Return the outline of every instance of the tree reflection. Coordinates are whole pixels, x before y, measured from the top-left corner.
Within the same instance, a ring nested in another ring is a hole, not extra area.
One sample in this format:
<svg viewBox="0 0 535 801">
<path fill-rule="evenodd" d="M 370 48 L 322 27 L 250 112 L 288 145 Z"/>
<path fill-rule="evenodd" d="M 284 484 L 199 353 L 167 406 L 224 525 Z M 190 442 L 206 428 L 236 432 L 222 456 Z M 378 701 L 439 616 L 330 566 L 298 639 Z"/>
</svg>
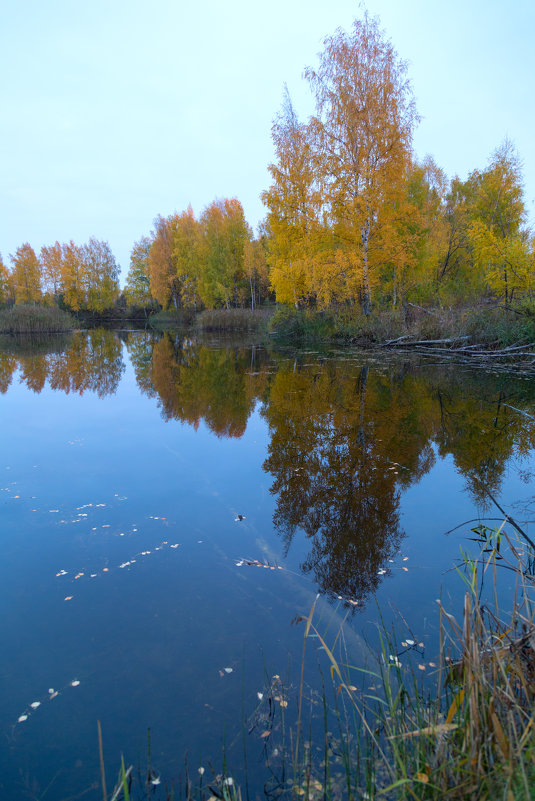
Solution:
<svg viewBox="0 0 535 801">
<path fill-rule="evenodd" d="M 181 335 L 131 332 L 124 338 L 140 390 L 156 400 L 166 421 L 176 420 L 197 427 L 202 422 L 219 437 L 242 437 L 256 403 L 260 402 L 271 438 L 263 467 L 273 478 L 271 490 L 276 502 L 273 522 L 287 552 L 299 530 L 307 537 L 309 549 L 301 567 L 328 596 L 361 601 L 374 592 L 404 536 L 400 521 L 400 495 L 432 468 L 436 460 L 450 456 L 477 505 L 488 504 L 488 492 L 498 496 L 506 470 L 513 457 L 520 464 L 535 446 L 535 420 L 531 412 L 535 381 L 519 377 L 420 365 L 414 362 L 354 360 L 269 353 L 263 348 L 239 346 L 215 348 Z M 99 329 L 75 336 L 52 351 L 0 347 L 0 392 L 6 392 L 18 367 L 20 380 L 36 393 L 46 385 L 65 392 L 95 392 L 101 397 L 115 393 L 124 369 L 121 340 L 112 332 Z"/>
<path fill-rule="evenodd" d="M 388 369 L 349 368 L 341 362 L 329 361 L 312 367 L 296 364 L 279 369 L 272 383 L 264 413 L 272 435 L 264 468 L 275 477 L 271 490 L 277 499 L 274 523 L 288 550 L 297 531 L 301 529 L 310 540 L 310 550 L 302 565 L 303 571 L 312 574 L 320 590 L 332 596 L 361 601 L 375 589 L 403 537 L 399 507 L 401 491 L 420 480 L 439 458 L 451 454 L 477 504 L 487 500 L 487 491 L 498 492 L 508 461 L 513 454 L 519 459 L 534 446 L 535 421 L 521 411 L 533 396 L 533 388 L 511 378 L 462 374 L 447 369 L 431 370 L 397 362 Z"/>
<path fill-rule="evenodd" d="M 214 349 L 190 340 L 165 334 L 154 346 L 152 364 L 152 386 L 159 399 L 159 404 L 165 419 L 178 419 L 197 427 L 202 419 L 217 436 L 230 437 L 240 437 L 244 434 L 248 419 L 256 403 L 256 382 L 250 379 L 250 348 Z"/>
<path fill-rule="evenodd" d="M 5 353 L 6 343 L 2 342 L 3 349 L 0 353 L 0 389 L 5 392 L 17 367 L 19 368 L 21 382 L 34 392 L 41 393 L 47 382 L 52 389 L 81 394 L 88 391 L 95 393 L 100 397 L 115 394 L 125 368 L 122 356 L 122 347 L 120 339 L 111 331 L 103 329 L 95 329 L 88 332 L 73 334 L 66 345 L 63 341 L 59 347 L 57 340 L 51 338 L 48 351 L 46 341 L 39 342 L 37 347 L 31 343 L 26 346 L 15 340 L 10 345 L 11 353 Z"/>
</svg>

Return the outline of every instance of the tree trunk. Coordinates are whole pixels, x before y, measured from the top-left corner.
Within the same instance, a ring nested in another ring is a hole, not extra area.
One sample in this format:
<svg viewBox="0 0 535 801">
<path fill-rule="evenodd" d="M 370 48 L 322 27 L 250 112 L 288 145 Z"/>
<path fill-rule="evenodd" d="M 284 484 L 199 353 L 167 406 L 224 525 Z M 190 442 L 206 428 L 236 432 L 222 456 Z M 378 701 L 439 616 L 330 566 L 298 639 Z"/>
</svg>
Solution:
<svg viewBox="0 0 535 801">
<path fill-rule="evenodd" d="M 365 316 L 369 316 L 371 298 L 369 278 L 368 253 L 370 226 L 369 216 L 366 220 L 364 225 L 361 229 L 362 257 L 363 277 L 363 289 L 362 308 Z"/>
</svg>

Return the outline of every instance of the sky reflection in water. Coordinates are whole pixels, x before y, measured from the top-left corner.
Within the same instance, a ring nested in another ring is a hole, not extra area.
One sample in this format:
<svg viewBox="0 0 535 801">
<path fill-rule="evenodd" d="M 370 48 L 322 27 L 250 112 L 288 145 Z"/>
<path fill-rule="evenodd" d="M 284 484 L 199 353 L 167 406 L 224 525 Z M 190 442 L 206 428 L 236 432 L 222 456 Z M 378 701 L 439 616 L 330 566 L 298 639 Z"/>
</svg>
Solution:
<svg viewBox="0 0 535 801">
<path fill-rule="evenodd" d="M 292 720 L 302 643 L 302 627 L 289 625 L 296 615 L 307 614 L 319 590 L 318 624 L 332 637 L 348 611 L 345 639 L 356 662 L 376 643 L 377 601 L 388 621 L 400 611 L 410 628 L 402 633 L 426 648 L 406 657 L 428 667 L 436 653 L 437 596 L 455 611 L 463 594 L 460 579 L 447 571 L 466 540 L 470 525 L 446 537 L 444 532 L 477 515 L 499 516 L 485 501 L 486 488 L 509 504 L 531 501 L 535 421 L 521 412 L 533 413 L 534 381 L 519 377 L 424 365 L 402 358 L 380 360 L 369 354 L 268 351 L 261 348 L 207 345 L 176 336 L 96 331 L 34 350 L 4 342 L 0 355 L 1 452 L 0 469 L 2 648 L 0 659 L 0 724 L 7 744 L 0 768 L 2 798 L 39 796 L 52 781 L 49 797 L 62 798 L 98 782 L 97 718 L 102 722 L 107 765 L 114 776 L 122 751 L 131 762 L 144 755 L 146 730 L 152 727 L 153 762 L 164 775 L 177 777 L 187 748 L 193 765 L 221 758 L 222 742 L 232 743 L 245 719 L 258 708 L 249 742 L 252 762 L 262 757 L 262 702 L 259 697 L 279 674 L 289 687 L 279 696 Z M 307 677 L 311 687 L 320 680 L 312 666 Z M 517 516 L 530 516 L 520 505 Z"/>
</svg>

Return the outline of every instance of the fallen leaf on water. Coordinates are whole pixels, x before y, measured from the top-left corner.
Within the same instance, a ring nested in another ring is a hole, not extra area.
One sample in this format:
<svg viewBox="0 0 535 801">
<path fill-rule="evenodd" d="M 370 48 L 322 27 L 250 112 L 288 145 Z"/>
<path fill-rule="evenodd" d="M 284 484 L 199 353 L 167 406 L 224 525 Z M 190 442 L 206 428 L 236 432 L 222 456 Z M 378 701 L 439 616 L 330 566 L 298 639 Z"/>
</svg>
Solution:
<svg viewBox="0 0 535 801">
<path fill-rule="evenodd" d="M 59 693 L 56 691 L 54 691 L 50 696 L 50 700 L 51 700 L 56 697 L 57 697 Z"/>
<path fill-rule="evenodd" d="M 198 768 L 198 773 L 202 776 L 204 774 L 205 770 L 205 768 L 201 766 L 201 767 Z"/>
<path fill-rule="evenodd" d="M 31 708 L 34 709 L 38 708 L 41 704 L 41 702 L 39 701 L 35 701 L 30 704 Z"/>
<path fill-rule="evenodd" d="M 227 673 L 228 674 L 233 672 L 233 668 L 229 667 L 225 667 L 224 669 L 225 673 Z"/>
<path fill-rule="evenodd" d="M 403 561 L 406 561 L 410 559 L 408 558 L 410 557 L 406 556 L 404 558 L 403 556 Z"/>
<path fill-rule="evenodd" d="M 409 646 L 413 646 L 415 645 L 415 641 L 411 639 L 407 639 L 406 641 Z"/>
<path fill-rule="evenodd" d="M 284 708 L 286 708 L 288 706 L 288 702 L 285 700 L 281 700 L 280 702 L 280 706 Z"/>
<path fill-rule="evenodd" d="M 220 677 L 224 677 L 225 674 L 224 673 L 222 670 L 217 671 L 219 672 Z"/>
<path fill-rule="evenodd" d="M 68 596 L 64 598 L 64 601 L 69 601 L 73 599 L 73 596 Z"/>
<path fill-rule="evenodd" d="M 408 568 L 403 566 L 402 569 L 403 571 L 408 572 Z"/>
<path fill-rule="evenodd" d="M 403 738 L 408 738 L 420 736 L 440 734 L 452 731 L 459 727 L 455 724 L 451 724 L 445 723 L 443 724 L 439 724 L 435 726 L 425 727 L 421 729 L 410 732 L 407 732 L 400 735 L 395 735 L 394 737 L 399 736 Z M 394 739 L 391 736 L 387 739 Z"/>
<path fill-rule="evenodd" d="M 71 686 L 75 687 L 80 685 L 80 681 L 78 680 L 74 680 L 71 682 Z"/>
<path fill-rule="evenodd" d="M 257 692 L 257 697 L 259 700 L 263 700 L 264 694 L 261 692 Z"/>
<path fill-rule="evenodd" d="M 426 666 L 423 664 L 418 664 L 418 669 L 422 671 L 424 671 L 426 670 Z"/>
<path fill-rule="evenodd" d="M 27 720 L 28 719 L 28 715 L 23 714 L 18 718 L 18 722 L 23 722 Z"/>
<path fill-rule="evenodd" d="M 103 572 L 109 572 L 109 568 L 103 568 Z"/>
<path fill-rule="evenodd" d="M 261 733 L 260 737 L 263 738 L 269 737 L 271 733 L 269 730 L 265 730 L 265 731 Z"/>
<path fill-rule="evenodd" d="M 429 777 L 424 773 L 419 773 L 415 774 L 415 779 L 424 783 L 426 783 L 429 781 Z"/>
</svg>

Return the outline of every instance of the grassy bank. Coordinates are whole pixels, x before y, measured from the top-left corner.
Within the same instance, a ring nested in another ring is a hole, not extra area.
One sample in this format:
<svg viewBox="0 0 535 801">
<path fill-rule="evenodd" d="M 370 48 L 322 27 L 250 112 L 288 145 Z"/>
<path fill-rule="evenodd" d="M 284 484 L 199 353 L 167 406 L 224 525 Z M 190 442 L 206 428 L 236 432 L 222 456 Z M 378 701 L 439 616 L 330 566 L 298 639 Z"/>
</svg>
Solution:
<svg viewBox="0 0 535 801">
<path fill-rule="evenodd" d="M 435 340 L 444 339 L 491 346 L 500 348 L 519 343 L 531 343 L 535 341 L 535 309 L 527 306 L 511 309 L 498 306 L 484 306 L 455 309 L 424 308 L 413 306 L 404 311 L 390 310 L 376 310 L 366 317 L 358 310 L 344 310 L 337 313 L 296 310 L 290 307 L 280 307 L 271 319 L 270 330 L 272 338 L 295 342 L 335 342 L 369 346 L 403 338 L 410 340 Z"/>
<path fill-rule="evenodd" d="M 0 333 L 16 335 L 25 335 L 40 336 L 72 331 L 78 326 L 72 316 L 56 307 L 35 306 L 27 305 L 18 305 L 11 308 L 0 310 Z"/>
<path fill-rule="evenodd" d="M 421 653 L 423 648 L 401 617 L 395 632 L 382 628 L 380 651 L 365 669 L 352 666 L 347 658 L 342 628 L 334 638 L 317 620 L 316 605 L 300 621 L 304 628 L 302 667 L 297 685 L 284 686 L 280 676 L 273 676 L 262 694 L 258 709 L 243 723 L 244 754 L 263 745 L 262 767 L 257 764 L 248 770 L 265 774 L 265 798 L 343 801 L 454 799 L 526 801 L 535 797 L 535 633 L 533 604 L 535 552 L 527 541 L 512 542 L 501 528 L 497 531 L 480 527 L 474 530 L 481 549 L 475 558 L 464 557 L 459 570 L 464 601 L 458 620 L 438 603 L 439 652 L 431 661 Z M 189 768 L 175 785 L 165 784 L 150 766 L 150 748 L 148 765 L 130 784 L 121 777 L 115 789 L 126 798 L 186 799 L 190 801 L 236 801 L 250 797 L 247 758 L 239 780 L 224 756 L 221 768 Z M 514 590 L 501 608 L 497 581 L 499 570 L 510 573 Z M 306 688 L 308 671 L 320 669 L 323 692 L 310 695 Z M 137 775 L 131 766 L 127 778 Z"/>
</svg>

